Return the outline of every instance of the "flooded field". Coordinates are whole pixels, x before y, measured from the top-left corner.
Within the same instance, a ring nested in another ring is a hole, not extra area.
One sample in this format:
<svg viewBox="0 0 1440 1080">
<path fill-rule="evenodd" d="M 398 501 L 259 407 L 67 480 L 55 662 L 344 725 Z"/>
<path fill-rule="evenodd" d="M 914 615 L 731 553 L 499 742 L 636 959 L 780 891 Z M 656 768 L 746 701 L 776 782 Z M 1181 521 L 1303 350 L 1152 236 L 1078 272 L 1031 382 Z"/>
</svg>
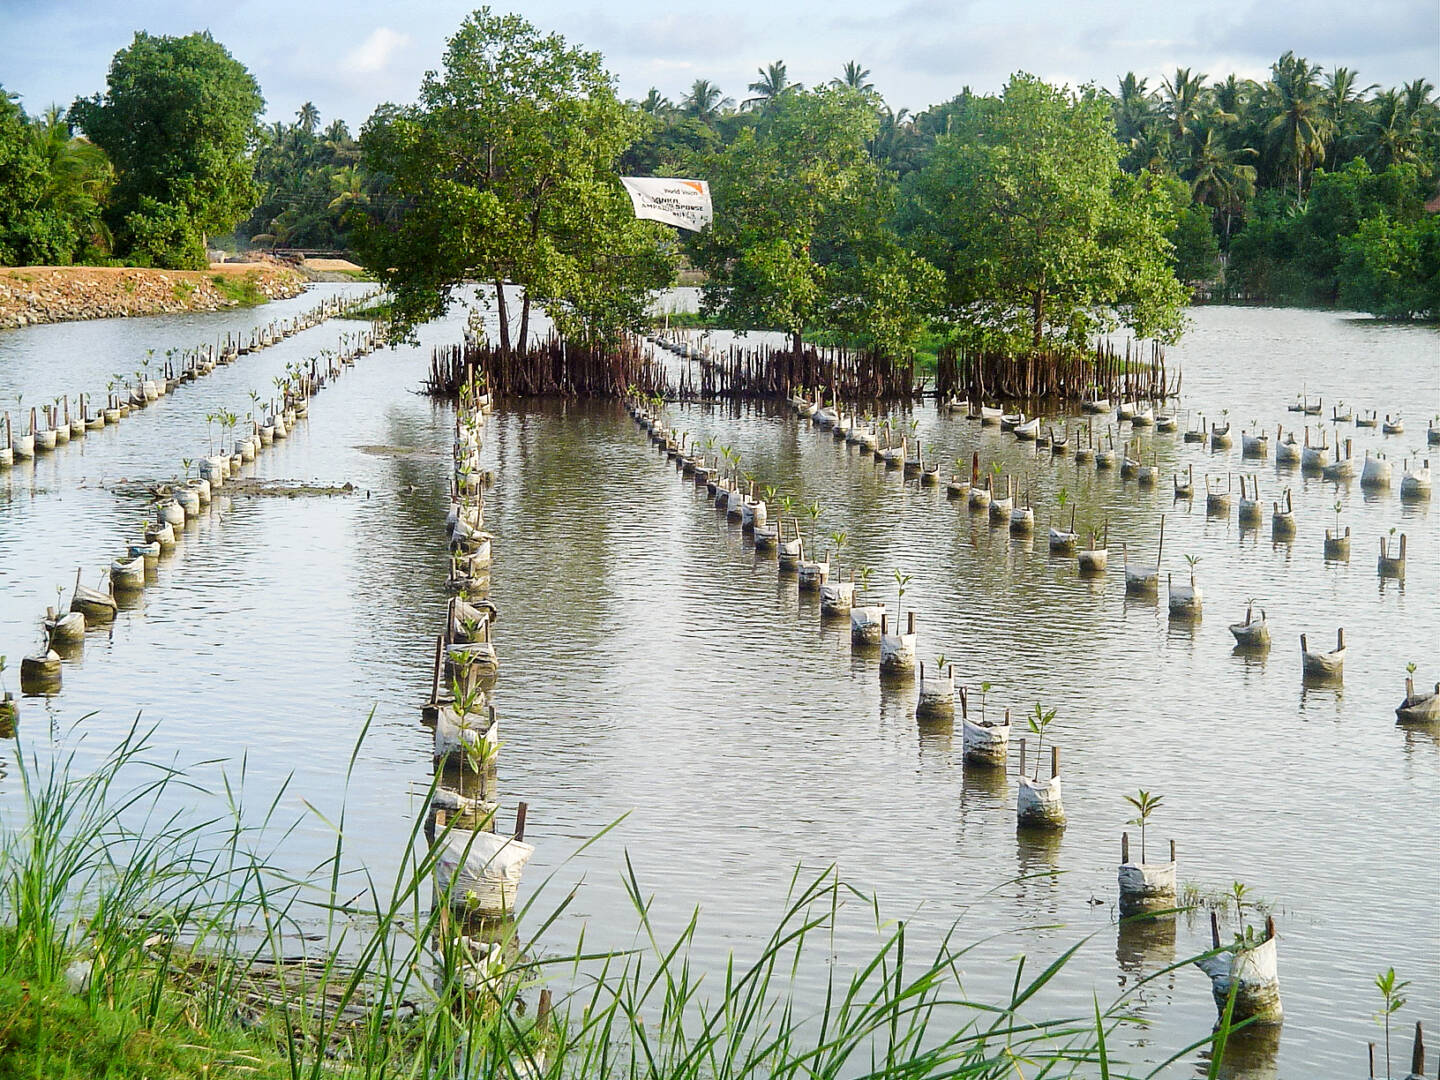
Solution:
<svg viewBox="0 0 1440 1080">
<path fill-rule="evenodd" d="M 1414 983 L 1396 1023 L 1440 1025 L 1440 735 L 1395 726 L 1408 662 L 1423 686 L 1440 679 L 1440 540 L 1434 503 L 1401 503 L 1399 461 L 1425 445 L 1425 420 L 1440 409 L 1440 342 L 1433 331 L 1308 311 L 1206 308 L 1170 361 L 1184 371 L 1184 408 L 1236 424 L 1236 446 L 1220 454 L 1170 433 L 1141 438 L 1161 477 L 1149 490 L 926 405 L 906 418 L 943 463 L 976 453 L 1017 477 L 1036 509 L 1037 534 L 1024 540 L 786 412 L 671 405 L 666 416 L 694 438 L 738 449 L 757 481 L 820 507 L 818 533 L 847 532 L 842 566 L 873 566 L 872 591 L 894 604 L 894 569 L 910 576 L 904 604 L 919 611 L 921 660 L 944 652 L 991 709 L 1055 708 L 1069 825 L 1061 837 L 1016 835 L 1014 775 L 990 777 L 961 766 L 959 722 L 916 722 L 914 686 L 882 687 L 873 658 L 853 656 L 845 622 L 831 622 L 654 450 L 618 403 L 497 409 L 486 430 L 487 526 L 495 533 L 503 793 L 531 803 L 527 837 L 539 847 L 526 882 L 553 876 L 554 903 L 578 883 L 578 901 L 553 929 L 555 945 L 627 946 L 633 924 L 622 878 L 627 851 L 659 925 L 675 934 L 701 908 L 697 959 L 718 974 L 730 949 L 751 953 L 775 925 L 791 882 L 833 864 L 925 953 L 948 931 L 975 943 L 963 980 L 976 999 L 1004 997 L 1021 951 L 1037 970 L 1079 940 L 1085 943 L 1035 1011 L 1083 1015 L 1138 978 L 1209 947 L 1208 916 L 1181 917 L 1173 937 L 1117 929 L 1115 868 L 1136 788 L 1163 794 L 1149 843 L 1177 842 L 1181 884 L 1214 896 L 1238 880 L 1277 923 L 1286 1020 L 1279 1038 L 1228 1064 L 1232 1077 L 1362 1076 L 1379 1000 L 1372 978 L 1390 965 Z M 422 345 L 377 351 L 316 399 L 305 422 L 256 467 L 258 477 L 353 489 L 349 494 L 218 498 L 114 628 L 91 631 L 58 696 L 22 701 L 19 738 L 27 751 L 102 754 L 141 716 L 165 754 L 187 763 L 225 757 L 257 805 L 278 791 L 295 817 L 310 805 L 333 818 L 354 740 L 374 712 L 346 797 L 349 854 L 380 878 L 394 871 L 430 777 L 432 736 L 418 721 L 444 601 L 451 411 L 417 394 L 431 345 L 459 338 L 461 318 L 421 329 Z M 207 439 L 206 413 L 242 407 L 290 362 L 314 356 L 360 325 L 333 320 L 181 389 L 131 421 L 0 475 L 0 649 L 14 660 L 37 644 L 38 617 L 83 566 L 88 580 L 135 534 L 146 504 L 132 483 L 167 478 Z M 315 304 L 317 291 L 298 300 L 225 315 L 51 326 L 0 335 L 0 398 L 37 403 L 132 370 L 146 349 L 191 345 Z M 1395 460 L 1395 487 L 1375 493 L 1267 462 L 1242 462 L 1237 429 L 1302 423 L 1285 405 L 1301 393 L 1407 416 L 1403 436 L 1344 425 L 1342 434 Z M 1118 1056 L 1155 1064 L 1207 1033 L 1215 1017 L 1207 978 L 1186 966 L 1147 986 Z M 1165 514 L 1164 570 L 1188 574 L 1187 554 L 1206 593 L 1203 619 L 1175 623 L 1159 598 L 1126 598 L 1118 549 L 1152 561 Z M 1112 563 L 1104 578 L 1084 579 L 1044 541 L 1063 488 L 1082 528 L 1109 526 Z M 1257 530 L 1205 514 L 1203 476 L 1256 474 L 1267 511 Z M 1302 684 L 1298 635 L 1328 643 L 1343 625 L 1349 647 L 1342 686 Z M 833 942 L 837 967 L 866 954 L 877 915 L 857 899 Z M 1236 655 L 1229 630 L 1253 597 L 1275 634 L 1268 655 Z M 323 862 L 334 843 L 329 825 L 311 815 L 283 849 L 298 870 Z M 1409 538 L 1404 584 L 1376 576 L 1376 548 L 1392 528 Z M 1326 563 L 1321 543 L 1337 502 L 1355 543 L 1349 563 Z M 1289 487 L 1298 527 L 1293 542 L 1272 543 L 1268 507 Z M 1195 501 L 1175 501 L 1169 477 L 1195 469 Z M 0 809 L 18 796 L 14 769 L 0 780 Z M 1193 1055 L 1168 1074 L 1205 1075 Z M 571 858 L 587 839 L 624 817 L 602 840 Z M 798 987 L 818 1007 L 819 982 Z"/>
</svg>

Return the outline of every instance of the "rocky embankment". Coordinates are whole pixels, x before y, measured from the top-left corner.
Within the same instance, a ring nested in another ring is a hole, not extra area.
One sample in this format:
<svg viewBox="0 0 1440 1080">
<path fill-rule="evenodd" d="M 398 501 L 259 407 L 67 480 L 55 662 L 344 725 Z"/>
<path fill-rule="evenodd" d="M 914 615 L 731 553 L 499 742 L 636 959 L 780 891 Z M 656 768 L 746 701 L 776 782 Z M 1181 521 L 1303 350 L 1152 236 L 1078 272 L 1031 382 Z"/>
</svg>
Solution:
<svg viewBox="0 0 1440 1080">
<path fill-rule="evenodd" d="M 296 296 L 305 290 L 306 280 L 297 270 L 268 264 L 228 264 L 205 271 L 177 271 L 116 267 L 27 267 L 0 269 L 0 329 L 75 320 L 219 310 L 228 307 Z"/>
</svg>

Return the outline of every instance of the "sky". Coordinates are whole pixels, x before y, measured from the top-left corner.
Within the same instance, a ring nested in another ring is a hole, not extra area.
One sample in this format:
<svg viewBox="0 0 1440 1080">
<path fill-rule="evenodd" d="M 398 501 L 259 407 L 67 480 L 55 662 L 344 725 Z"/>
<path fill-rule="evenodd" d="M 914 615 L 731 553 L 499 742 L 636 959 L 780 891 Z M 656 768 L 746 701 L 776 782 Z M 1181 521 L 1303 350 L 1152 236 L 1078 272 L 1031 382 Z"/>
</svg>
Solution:
<svg viewBox="0 0 1440 1080">
<path fill-rule="evenodd" d="M 1015 70 L 1072 85 L 1093 82 L 1110 87 L 1129 69 L 1149 78 L 1152 87 L 1177 68 L 1263 78 L 1273 60 L 1288 48 L 1329 70 L 1342 65 L 1358 70 L 1362 83 L 1394 85 L 1422 76 L 1440 85 L 1440 0 L 1207 0 L 1201 3 L 1038 0 L 722 0 L 708 5 L 642 0 L 578 3 L 568 0 L 494 1 L 494 11 L 520 13 L 538 27 L 603 54 L 623 96 L 640 99 L 652 85 L 678 102 L 695 78 L 706 77 L 739 101 L 761 65 L 784 59 L 791 77 L 809 86 L 836 77 L 847 60 L 859 60 L 891 108 L 917 111 L 952 97 L 966 85 L 978 92 L 997 91 Z M 308 0 L 88 0 L 0 0 L 0 83 L 31 112 L 103 91 L 109 60 L 138 30 L 175 35 L 206 29 L 257 76 L 267 101 L 267 120 L 290 119 L 303 101 L 315 102 L 323 124 L 340 117 L 356 130 L 379 102 L 411 102 L 426 70 L 438 67 L 446 39 L 477 4 L 460 0 L 347 0 L 346 4 Z"/>
</svg>

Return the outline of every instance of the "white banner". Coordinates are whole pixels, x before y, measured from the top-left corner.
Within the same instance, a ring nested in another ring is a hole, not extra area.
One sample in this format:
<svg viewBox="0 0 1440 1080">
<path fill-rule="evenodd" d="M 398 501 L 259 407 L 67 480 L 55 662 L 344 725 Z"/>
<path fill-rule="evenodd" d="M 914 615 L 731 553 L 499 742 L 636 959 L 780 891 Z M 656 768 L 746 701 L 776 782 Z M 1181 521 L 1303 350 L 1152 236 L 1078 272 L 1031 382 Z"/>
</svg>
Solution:
<svg viewBox="0 0 1440 1080">
<path fill-rule="evenodd" d="M 699 231 L 712 222 L 714 213 L 707 181 L 671 178 L 637 177 L 621 177 L 622 182 L 630 196 L 637 218 L 657 221 L 693 231 Z"/>
</svg>

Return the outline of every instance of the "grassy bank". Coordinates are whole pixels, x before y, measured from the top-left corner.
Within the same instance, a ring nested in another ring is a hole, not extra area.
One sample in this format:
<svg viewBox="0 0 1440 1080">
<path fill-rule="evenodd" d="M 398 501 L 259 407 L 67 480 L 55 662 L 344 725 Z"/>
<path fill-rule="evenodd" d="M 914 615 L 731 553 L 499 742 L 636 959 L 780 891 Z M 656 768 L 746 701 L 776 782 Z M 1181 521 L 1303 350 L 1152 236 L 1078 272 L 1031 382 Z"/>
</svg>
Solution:
<svg viewBox="0 0 1440 1080">
<path fill-rule="evenodd" d="M 218 273 L 212 275 L 209 280 L 221 294 L 235 306 L 254 306 L 267 302 L 269 298 L 261 291 L 258 272 L 252 272 L 241 275 Z"/>
<path fill-rule="evenodd" d="M 651 325 L 656 330 L 712 330 L 720 328 L 717 320 L 696 312 L 678 312 L 665 315 L 651 316 Z M 945 342 L 945 335 L 926 330 L 917 341 L 913 353 L 917 373 L 923 375 L 934 375 L 938 352 Z M 868 342 L 862 339 L 836 333 L 815 331 L 805 337 L 805 345 L 823 348 L 835 348 L 862 349 L 868 347 Z"/>
<path fill-rule="evenodd" d="M 478 923 L 451 914 L 443 896 L 432 902 L 434 864 L 417 819 L 400 872 L 386 883 L 345 857 L 345 815 L 334 820 L 334 851 L 319 865 L 297 876 L 280 859 L 289 830 L 268 809 L 253 826 L 236 798 L 244 777 L 210 791 L 157 755 L 145 733 L 135 732 L 97 767 L 81 769 L 72 757 L 51 766 L 19 758 L 23 803 L 0 838 L 0 1079 L 86 1077 L 654 1077 L 1009 1077 L 1126 1075 L 1110 1048 L 1142 981 L 1108 1006 L 1067 1018 L 1036 1015 L 1036 995 L 1063 973 L 1081 944 L 1039 962 L 1015 961 L 1013 991 L 999 1001 L 973 1001 L 960 987 L 959 971 L 972 947 L 947 939 L 928 955 L 917 955 L 903 923 L 881 920 L 878 904 L 826 873 L 796 882 L 768 940 L 753 958 L 733 957 L 722 980 L 704 984 L 690 958 L 699 915 L 673 940 L 663 940 L 649 918 L 653 902 L 627 858 L 623 879 L 633 906 L 632 950 L 544 950 L 543 938 L 574 897 L 548 906 L 542 882 L 513 920 Z M 830 956 L 838 918 L 873 917 L 875 948 L 849 967 Z M 817 1010 L 798 1008 L 793 987 L 820 972 L 830 988 Z M 540 986 L 554 987 L 554 1010 L 538 1016 Z M 360 897 L 342 902 L 358 872 L 367 884 Z M 186 806 L 214 809 L 176 814 L 164 809 L 182 798 Z M 1172 1061 L 1211 1041 L 1207 1035 Z"/>
</svg>

